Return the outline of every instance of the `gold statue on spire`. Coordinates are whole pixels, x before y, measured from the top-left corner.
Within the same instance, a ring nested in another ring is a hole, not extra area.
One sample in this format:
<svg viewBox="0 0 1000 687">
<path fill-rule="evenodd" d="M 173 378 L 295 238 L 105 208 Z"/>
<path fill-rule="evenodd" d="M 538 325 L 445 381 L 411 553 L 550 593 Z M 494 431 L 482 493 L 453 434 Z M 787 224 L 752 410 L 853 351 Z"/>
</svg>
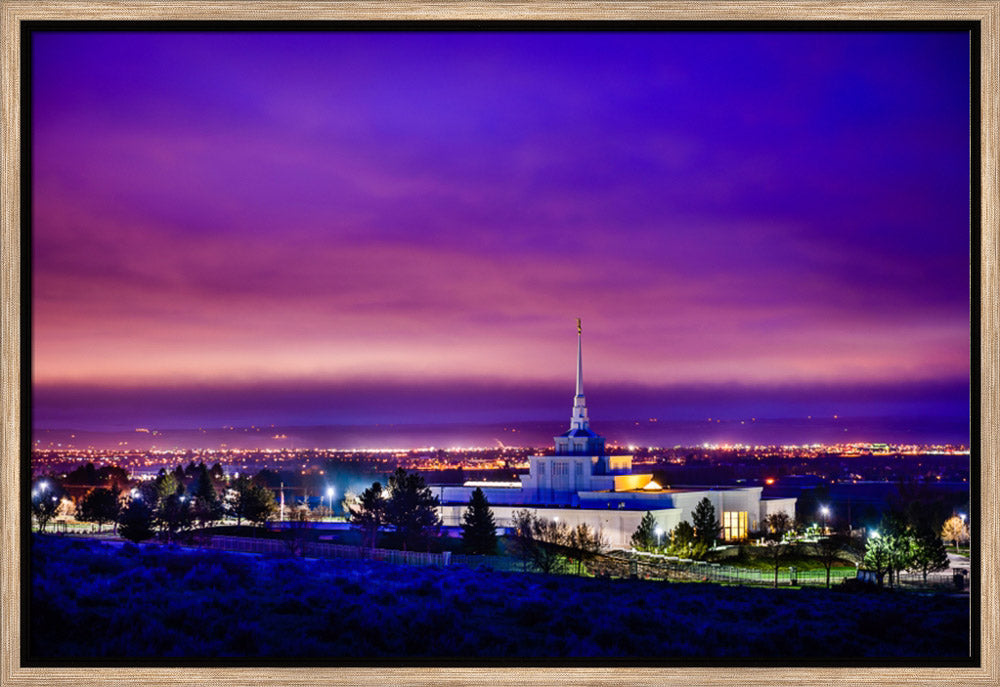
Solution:
<svg viewBox="0 0 1000 687">
<path fill-rule="evenodd" d="M 576 318 L 577 325 L 578 335 L 582 335 L 582 329 L 581 318 Z"/>
</svg>

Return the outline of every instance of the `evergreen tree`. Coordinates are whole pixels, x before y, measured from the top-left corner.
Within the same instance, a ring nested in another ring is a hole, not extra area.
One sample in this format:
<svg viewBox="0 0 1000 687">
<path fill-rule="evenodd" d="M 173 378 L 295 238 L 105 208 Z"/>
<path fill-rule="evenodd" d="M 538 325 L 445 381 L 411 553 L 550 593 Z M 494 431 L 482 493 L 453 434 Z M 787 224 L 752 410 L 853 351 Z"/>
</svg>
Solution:
<svg viewBox="0 0 1000 687">
<path fill-rule="evenodd" d="M 221 518 L 224 512 L 223 505 L 216 490 L 208 470 L 203 463 L 194 468 L 194 480 L 191 490 L 191 495 L 194 499 L 192 507 L 194 517 L 198 520 L 202 527 Z"/>
<path fill-rule="evenodd" d="M 472 493 L 466 510 L 463 515 L 462 532 L 463 546 L 468 553 L 475 555 L 492 555 L 496 553 L 497 545 L 496 524 L 486 496 L 478 486 Z"/>
<path fill-rule="evenodd" d="M 115 522 L 120 511 L 119 494 L 115 491 L 102 487 L 90 489 L 81 502 L 77 516 L 81 521 L 97 523 L 100 530 L 106 522 Z"/>
<path fill-rule="evenodd" d="M 124 538 L 135 543 L 151 538 L 153 534 L 152 526 L 153 520 L 153 515 L 152 511 L 142 498 L 133 498 L 126 507 L 121 510 L 118 517 L 118 533 Z"/>
<path fill-rule="evenodd" d="M 229 499 L 228 506 L 231 515 L 237 519 L 237 527 L 241 526 L 243 520 L 246 516 L 248 510 L 251 497 L 250 493 L 252 484 L 249 478 L 245 475 L 241 475 L 235 479 L 232 485 L 232 491 Z"/>
<path fill-rule="evenodd" d="M 685 520 L 681 520 L 671 533 L 670 538 L 671 545 L 670 546 L 671 552 L 680 555 L 687 555 L 691 547 L 695 541 L 695 531 L 691 524 Z"/>
<path fill-rule="evenodd" d="M 224 480 L 224 472 L 222 467 L 220 463 L 216 462 L 212 466 L 209 470 L 210 477 L 215 485 L 220 485 Z"/>
<path fill-rule="evenodd" d="M 157 494 L 157 503 L 162 504 L 168 497 L 179 493 L 183 489 L 182 485 L 178 482 L 174 474 L 161 468 L 154 482 Z"/>
<path fill-rule="evenodd" d="M 692 516 L 692 522 L 697 540 L 709 547 L 713 546 L 720 533 L 721 528 L 717 519 L 714 507 L 709 499 L 705 496 L 696 506 Z"/>
<path fill-rule="evenodd" d="M 640 551 L 650 551 L 657 543 L 657 538 L 655 532 L 656 526 L 656 522 L 650 511 L 647 511 L 641 521 L 637 528 L 631 537 L 631 545 L 636 549 Z"/>
<path fill-rule="evenodd" d="M 359 528 L 361 532 L 363 545 L 372 548 L 376 547 L 379 529 L 386 523 L 387 507 L 387 494 L 379 482 L 375 482 L 359 496 L 357 500 L 353 502 L 349 501 L 345 503 L 349 522 Z"/>
<path fill-rule="evenodd" d="M 244 509 L 243 516 L 248 520 L 258 526 L 263 526 L 274 514 L 277 508 L 273 492 L 270 488 L 251 482 L 243 502 Z"/>
<path fill-rule="evenodd" d="M 172 541 L 177 534 L 190 528 L 194 518 L 191 506 L 191 499 L 181 494 L 175 493 L 162 499 L 154 513 L 154 518 L 160 524 L 161 534 L 165 533 L 168 541 Z"/>
<path fill-rule="evenodd" d="M 927 527 L 921 529 L 914 539 L 912 565 L 917 570 L 922 572 L 925 584 L 929 572 L 949 569 L 949 560 L 946 548 L 943 541 L 934 530 Z"/>
<path fill-rule="evenodd" d="M 398 468 L 389 478 L 388 483 L 389 497 L 387 507 L 387 520 L 401 538 L 405 551 L 422 543 L 429 543 L 429 536 L 435 533 L 441 522 L 437 510 L 439 502 L 426 485 L 423 478 L 418 472 L 408 473 L 402 468 Z"/>
<path fill-rule="evenodd" d="M 191 495 L 197 498 L 200 498 L 209 503 L 215 502 L 219 498 L 208 470 L 203 464 L 195 467 L 193 484 L 190 490 Z"/>
</svg>

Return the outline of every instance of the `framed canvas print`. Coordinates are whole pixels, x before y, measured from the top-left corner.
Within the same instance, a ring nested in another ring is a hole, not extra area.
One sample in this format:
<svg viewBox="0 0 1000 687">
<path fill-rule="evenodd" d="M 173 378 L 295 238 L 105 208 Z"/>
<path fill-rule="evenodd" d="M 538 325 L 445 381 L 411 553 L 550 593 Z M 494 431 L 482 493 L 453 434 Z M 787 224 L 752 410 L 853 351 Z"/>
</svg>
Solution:
<svg viewBox="0 0 1000 687">
<path fill-rule="evenodd" d="M 3 2 L 3 659 L 2 682 L 333 683 L 741 684 L 863 682 L 996 684 L 996 558 L 997 2 L 860 5 L 670 4 L 355 5 L 334 3 L 90 4 Z"/>
</svg>

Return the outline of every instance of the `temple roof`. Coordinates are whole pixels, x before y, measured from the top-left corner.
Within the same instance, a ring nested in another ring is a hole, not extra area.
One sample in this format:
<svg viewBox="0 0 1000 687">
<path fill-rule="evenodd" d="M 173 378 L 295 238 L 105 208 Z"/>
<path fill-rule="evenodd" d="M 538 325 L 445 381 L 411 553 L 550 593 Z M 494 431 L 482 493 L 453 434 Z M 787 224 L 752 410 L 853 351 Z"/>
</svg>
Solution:
<svg viewBox="0 0 1000 687">
<path fill-rule="evenodd" d="M 588 428 L 586 429 L 581 428 L 577 429 L 571 429 L 558 436 L 565 437 L 581 437 L 596 438 L 600 436 Z"/>
</svg>

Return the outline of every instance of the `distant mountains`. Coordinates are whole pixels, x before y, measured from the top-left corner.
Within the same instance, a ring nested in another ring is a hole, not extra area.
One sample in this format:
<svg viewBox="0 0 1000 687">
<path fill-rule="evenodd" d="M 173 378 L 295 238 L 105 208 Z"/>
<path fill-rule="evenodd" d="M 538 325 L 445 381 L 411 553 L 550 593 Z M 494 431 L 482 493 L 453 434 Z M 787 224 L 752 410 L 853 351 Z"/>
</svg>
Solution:
<svg viewBox="0 0 1000 687">
<path fill-rule="evenodd" d="M 387 424 L 369 425 L 212 427 L 171 429 L 144 427 L 127 432 L 90 431 L 79 429 L 35 429 L 32 446 L 39 449 L 69 448 L 122 449 L 318 448 L 337 449 L 500 447 L 543 447 L 552 445 L 552 437 L 566 429 L 566 424 L 558 422 L 522 422 L 489 424 Z M 667 447 L 722 443 L 761 445 L 862 442 L 971 445 L 968 423 L 951 419 L 906 417 L 902 418 L 822 418 L 690 421 L 636 420 L 595 422 L 593 428 L 612 444 Z"/>
</svg>

